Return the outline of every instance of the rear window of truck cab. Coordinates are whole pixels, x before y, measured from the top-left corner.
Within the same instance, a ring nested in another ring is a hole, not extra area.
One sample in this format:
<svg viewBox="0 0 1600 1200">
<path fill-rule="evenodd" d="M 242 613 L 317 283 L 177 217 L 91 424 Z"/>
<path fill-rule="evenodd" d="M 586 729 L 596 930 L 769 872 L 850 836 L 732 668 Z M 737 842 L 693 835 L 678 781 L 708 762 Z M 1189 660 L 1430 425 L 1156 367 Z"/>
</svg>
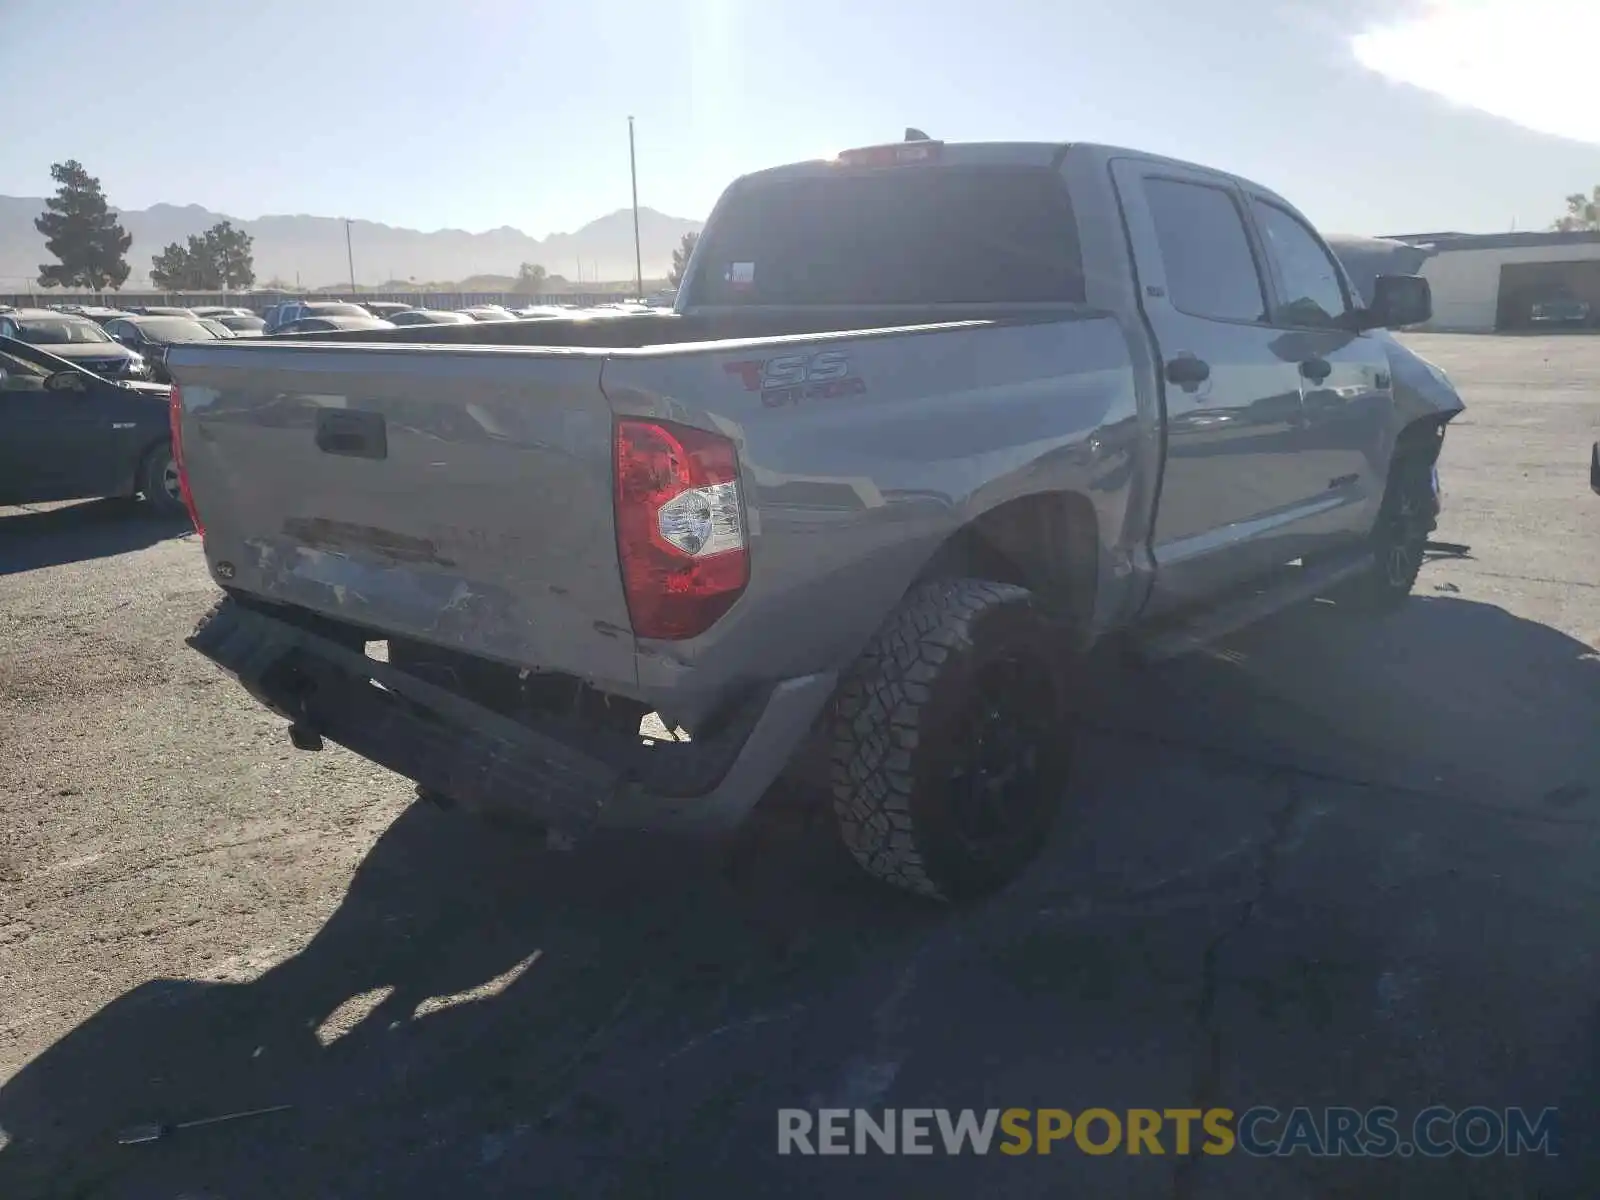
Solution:
<svg viewBox="0 0 1600 1200">
<path fill-rule="evenodd" d="M 831 174 L 753 183 L 737 189 L 719 207 L 699 249 L 689 304 L 714 306 L 909 305 L 1082 302 L 1084 291 L 1077 228 L 1064 183 L 1057 173 L 1045 168 L 917 166 L 839 170 Z"/>
</svg>

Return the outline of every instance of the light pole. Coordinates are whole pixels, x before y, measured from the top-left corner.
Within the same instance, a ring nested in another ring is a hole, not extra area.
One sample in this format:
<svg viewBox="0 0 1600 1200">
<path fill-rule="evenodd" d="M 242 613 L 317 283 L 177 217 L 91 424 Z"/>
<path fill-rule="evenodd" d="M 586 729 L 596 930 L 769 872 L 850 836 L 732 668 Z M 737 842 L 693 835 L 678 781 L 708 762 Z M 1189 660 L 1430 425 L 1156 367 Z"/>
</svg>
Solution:
<svg viewBox="0 0 1600 1200">
<path fill-rule="evenodd" d="M 630 115 L 628 119 L 630 151 L 630 168 L 632 183 L 633 217 L 636 257 L 636 296 L 642 300 L 642 255 L 640 242 L 636 160 L 634 130 L 634 118 Z"/>
<path fill-rule="evenodd" d="M 353 264 L 353 254 L 351 238 L 351 229 L 352 221 L 348 218 L 344 220 L 346 236 L 347 248 L 347 258 L 349 269 L 351 287 L 353 295 L 358 291 L 355 279 L 355 274 Z"/>
</svg>

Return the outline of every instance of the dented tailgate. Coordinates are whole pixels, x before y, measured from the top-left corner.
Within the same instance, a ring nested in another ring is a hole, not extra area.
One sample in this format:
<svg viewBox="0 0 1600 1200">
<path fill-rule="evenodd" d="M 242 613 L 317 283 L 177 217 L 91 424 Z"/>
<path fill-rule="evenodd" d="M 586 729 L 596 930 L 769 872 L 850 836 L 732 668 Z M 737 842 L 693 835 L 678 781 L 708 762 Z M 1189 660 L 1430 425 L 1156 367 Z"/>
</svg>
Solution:
<svg viewBox="0 0 1600 1200">
<path fill-rule="evenodd" d="M 634 648 L 617 560 L 611 491 L 611 414 L 598 385 L 603 354 L 581 350 L 258 343 L 175 347 L 169 364 L 181 390 L 183 450 L 213 576 L 227 587 L 372 627 L 528 667 L 567 672 L 627 691 L 635 682 Z"/>
</svg>

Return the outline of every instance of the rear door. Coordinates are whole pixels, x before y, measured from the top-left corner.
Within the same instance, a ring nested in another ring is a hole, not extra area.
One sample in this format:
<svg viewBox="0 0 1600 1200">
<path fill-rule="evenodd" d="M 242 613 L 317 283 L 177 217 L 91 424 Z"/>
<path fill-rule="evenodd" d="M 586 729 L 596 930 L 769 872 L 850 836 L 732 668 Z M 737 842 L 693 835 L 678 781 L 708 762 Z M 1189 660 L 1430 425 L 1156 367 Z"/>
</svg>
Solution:
<svg viewBox="0 0 1600 1200">
<path fill-rule="evenodd" d="M 1276 352 L 1296 365 L 1305 416 L 1299 449 L 1313 484 L 1320 483 L 1324 501 L 1332 506 L 1316 515 L 1302 532 L 1330 537 L 1366 534 L 1381 502 L 1395 421 L 1388 357 L 1379 333 L 1350 333 L 1351 312 L 1356 302 L 1336 258 L 1304 219 L 1275 198 L 1251 190 L 1248 200 L 1271 273 L 1271 324 L 1277 331 Z"/>
<path fill-rule="evenodd" d="M 1111 166 L 1130 235 L 1143 308 L 1161 362 L 1167 425 L 1166 455 L 1153 539 L 1162 603 L 1193 601 L 1250 573 L 1293 558 L 1292 530 L 1322 489 L 1300 457 L 1304 419 L 1297 365 L 1280 352 L 1280 331 L 1271 324 L 1269 279 L 1247 213 L 1247 199 L 1230 178 L 1164 163 L 1122 158 Z"/>
</svg>

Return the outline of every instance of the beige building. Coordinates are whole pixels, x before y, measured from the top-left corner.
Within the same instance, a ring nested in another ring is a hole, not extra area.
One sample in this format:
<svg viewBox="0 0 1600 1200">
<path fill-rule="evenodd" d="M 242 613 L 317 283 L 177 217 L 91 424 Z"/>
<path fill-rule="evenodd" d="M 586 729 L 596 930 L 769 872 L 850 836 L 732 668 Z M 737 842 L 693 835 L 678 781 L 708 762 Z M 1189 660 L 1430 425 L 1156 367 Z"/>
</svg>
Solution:
<svg viewBox="0 0 1600 1200">
<path fill-rule="evenodd" d="M 1418 271 L 1431 281 L 1434 317 L 1427 329 L 1482 332 L 1531 328 L 1534 305 L 1563 301 L 1580 301 L 1589 305 L 1589 325 L 1600 326 L 1600 232 L 1532 232 L 1482 235 L 1443 233 L 1392 235 L 1394 239 L 1430 252 Z"/>
</svg>

